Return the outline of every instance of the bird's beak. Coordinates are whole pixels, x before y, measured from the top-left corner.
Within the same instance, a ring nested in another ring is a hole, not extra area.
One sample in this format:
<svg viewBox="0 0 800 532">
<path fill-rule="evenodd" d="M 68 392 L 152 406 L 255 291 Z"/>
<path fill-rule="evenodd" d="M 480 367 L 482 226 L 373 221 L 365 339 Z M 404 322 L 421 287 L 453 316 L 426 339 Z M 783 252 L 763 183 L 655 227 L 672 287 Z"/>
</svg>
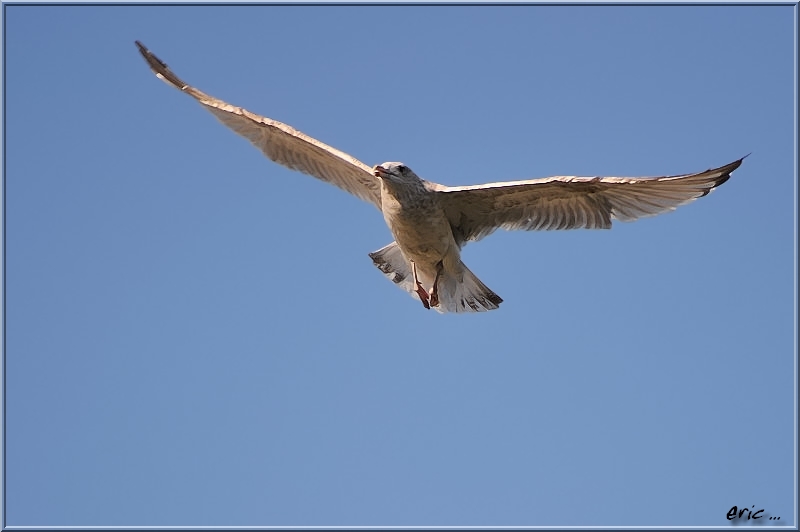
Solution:
<svg viewBox="0 0 800 532">
<path fill-rule="evenodd" d="M 382 178 L 383 174 L 387 173 L 386 169 L 379 165 L 377 165 L 373 167 L 373 174 L 377 177 Z"/>
</svg>

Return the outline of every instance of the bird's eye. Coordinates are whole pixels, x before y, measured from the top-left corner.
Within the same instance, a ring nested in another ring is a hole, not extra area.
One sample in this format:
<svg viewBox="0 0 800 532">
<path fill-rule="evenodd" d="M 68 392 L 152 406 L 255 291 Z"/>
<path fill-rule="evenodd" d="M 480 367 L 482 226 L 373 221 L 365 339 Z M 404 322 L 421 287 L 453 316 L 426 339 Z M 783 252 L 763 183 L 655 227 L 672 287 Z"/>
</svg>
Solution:
<svg viewBox="0 0 800 532">
<path fill-rule="evenodd" d="M 399 165 L 397 168 L 400 173 L 405 173 L 407 169 L 407 167 L 403 165 Z"/>
</svg>

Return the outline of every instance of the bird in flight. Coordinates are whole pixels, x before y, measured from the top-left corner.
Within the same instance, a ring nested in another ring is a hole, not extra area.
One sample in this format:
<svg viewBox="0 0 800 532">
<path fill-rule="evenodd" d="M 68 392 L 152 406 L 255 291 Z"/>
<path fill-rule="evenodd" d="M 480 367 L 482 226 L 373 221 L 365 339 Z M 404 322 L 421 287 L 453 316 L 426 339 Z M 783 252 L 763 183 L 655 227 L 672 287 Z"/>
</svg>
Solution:
<svg viewBox="0 0 800 532">
<path fill-rule="evenodd" d="M 476 312 L 496 309 L 503 300 L 475 276 L 460 259 L 460 250 L 466 243 L 479 240 L 498 229 L 519 230 L 610 229 L 614 220 L 629 221 L 670 211 L 707 194 L 728 180 L 732 172 L 742 164 L 743 158 L 721 167 L 692 174 L 642 178 L 558 176 L 536 179 L 451 187 L 421 179 L 405 163 L 387 162 L 372 167 L 285 124 L 253 113 L 215 98 L 185 83 L 140 42 L 135 41 L 139 51 L 157 77 L 195 99 L 225 125 L 251 142 L 274 162 L 317 178 L 340 188 L 377 207 L 381 211 L 395 241 L 369 255 L 375 265 L 393 282 L 419 300 L 426 309 L 432 308 L 440 312 Z"/>
</svg>

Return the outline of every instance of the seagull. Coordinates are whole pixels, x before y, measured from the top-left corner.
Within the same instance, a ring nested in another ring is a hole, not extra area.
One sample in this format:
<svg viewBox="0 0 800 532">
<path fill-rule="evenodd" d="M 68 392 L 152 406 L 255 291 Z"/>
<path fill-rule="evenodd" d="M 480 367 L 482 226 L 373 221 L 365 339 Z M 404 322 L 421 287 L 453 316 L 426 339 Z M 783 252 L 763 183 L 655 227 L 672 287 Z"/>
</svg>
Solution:
<svg viewBox="0 0 800 532">
<path fill-rule="evenodd" d="M 441 313 L 477 312 L 497 309 L 503 300 L 474 275 L 461 260 L 460 251 L 466 243 L 479 240 L 498 229 L 523 230 L 610 229 L 614 220 L 629 221 L 670 211 L 707 194 L 727 181 L 745 157 L 723 166 L 698 173 L 657 177 L 595 177 L 555 176 L 546 178 L 451 187 L 424 180 L 402 162 L 386 162 L 372 167 L 285 124 L 253 113 L 215 98 L 185 83 L 139 41 L 134 42 L 157 78 L 195 99 L 225 125 L 251 142 L 274 162 L 320 179 L 372 204 L 380 210 L 394 238 L 393 242 L 369 255 L 378 269 L 402 289 L 419 300 L 426 309 L 432 308 Z"/>
</svg>

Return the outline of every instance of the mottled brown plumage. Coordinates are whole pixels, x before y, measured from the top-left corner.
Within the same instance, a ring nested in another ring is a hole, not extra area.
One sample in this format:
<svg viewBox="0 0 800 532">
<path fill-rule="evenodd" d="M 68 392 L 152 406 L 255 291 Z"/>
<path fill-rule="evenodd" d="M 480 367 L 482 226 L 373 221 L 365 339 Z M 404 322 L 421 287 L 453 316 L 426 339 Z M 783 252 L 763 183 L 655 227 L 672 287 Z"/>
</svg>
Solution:
<svg viewBox="0 0 800 532">
<path fill-rule="evenodd" d="M 194 98 L 228 127 L 249 140 L 270 159 L 289 168 L 314 176 L 371 203 L 381 210 L 396 241 L 369 255 L 377 267 L 390 279 L 430 308 L 443 312 L 469 312 L 496 309 L 503 300 L 482 283 L 460 260 L 460 249 L 466 242 L 479 240 L 499 228 L 510 230 L 609 229 L 613 220 L 629 221 L 666 212 L 704 195 L 725 182 L 742 163 L 743 158 L 721 167 L 694 174 L 645 178 L 555 176 L 548 178 L 458 187 L 449 187 L 421 179 L 403 163 L 389 162 L 372 168 L 350 156 L 277 121 L 254 114 L 212 97 L 183 82 L 163 62 L 137 41 L 139 50 L 157 77 Z"/>
</svg>

